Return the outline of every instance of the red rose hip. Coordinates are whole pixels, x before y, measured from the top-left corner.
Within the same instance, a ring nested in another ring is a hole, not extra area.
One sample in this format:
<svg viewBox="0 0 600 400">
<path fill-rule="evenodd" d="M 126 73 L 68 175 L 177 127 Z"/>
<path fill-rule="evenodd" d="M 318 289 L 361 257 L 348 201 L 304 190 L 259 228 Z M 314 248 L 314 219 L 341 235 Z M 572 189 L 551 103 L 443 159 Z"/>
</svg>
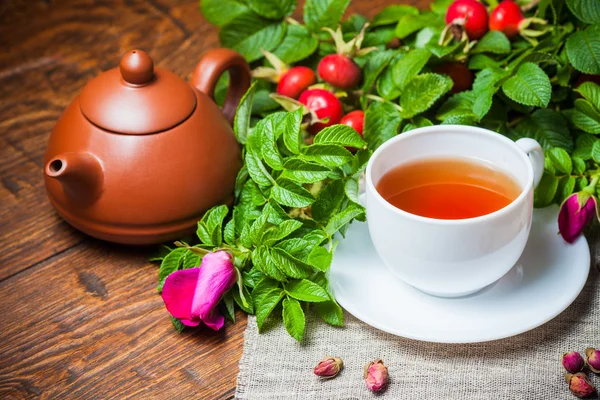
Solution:
<svg viewBox="0 0 600 400">
<path fill-rule="evenodd" d="M 481 3 L 476 0 L 455 0 L 449 7 L 446 14 L 446 24 L 456 24 L 464 26 L 466 32 L 469 40 L 477 40 L 483 37 L 488 30 L 488 15 L 486 7 Z"/>
<path fill-rule="evenodd" d="M 276 89 L 277 93 L 294 99 L 297 99 L 300 94 L 310 86 L 316 83 L 317 81 L 315 74 L 310 68 L 302 66 L 297 66 L 291 68 L 281 76 Z"/>
<path fill-rule="evenodd" d="M 310 133 L 315 134 L 326 127 L 339 123 L 342 116 L 342 105 L 338 98 L 332 93 L 326 90 L 320 89 L 311 89 L 303 92 L 298 99 L 300 103 L 304 104 L 306 107 L 314 112 L 318 118 L 322 120 L 327 119 L 327 122 L 317 122 L 309 125 L 308 130 Z"/>
</svg>

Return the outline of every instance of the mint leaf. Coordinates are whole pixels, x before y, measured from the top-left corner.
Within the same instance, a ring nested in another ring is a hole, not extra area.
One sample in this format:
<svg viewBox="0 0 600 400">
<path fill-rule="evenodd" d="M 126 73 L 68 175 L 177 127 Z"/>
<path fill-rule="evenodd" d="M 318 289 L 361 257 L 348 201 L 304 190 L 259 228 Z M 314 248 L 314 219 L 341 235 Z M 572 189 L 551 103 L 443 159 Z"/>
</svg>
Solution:
<svg viewBox="0 0 600 400">
<path fill-rule="evenodd" d="M 597 110 L 600 109 L 600 86 L 595 83 L 591 82 L 585 82 L 576 87 L 575 91 L 579 93 L 593 105 Z"/>
<path fill-rule="evenodd" d="M 504 33 L 499 31 L 493 30 L 485 34 L 479 41 L 474 48 L 472 53 L 474 54 L 481 53 L 506 54 L 510 53 L 511 47 L 510 42 Z"/>
<path fill-rule="evenodd" d="M 585 30 L 576 32 L 569 37 L 566 43 L 566 49 L 569 60 L 575 69 L 588 74 L 600 74 L 600 24 L 588 26 Z"/>
<path fill-rule="evenodd" d="M 291 219 L 283 221 L 279 224 L 273 227 L 268 229 L 264 234 L 262 238 L 262 243 L 268 246 L 274 244 L 280 240 L 285 238 L 298 229 L 302 226 L 302 222 L 295 220 Z"/>
<path fill-rule="evenodd" d="M 394 63 L 393 59 L 388 66 L 384 69 L 379 78 L 376 82 L 376 89 L 380 96 L 386 100 L 392 100 L 400 96 L 400 91 L 393 82 L 393 70 L 392 66 Z"/>
<path fill-rule="evenodd" d="M 469 61 L 468 68 L 472 70 L 482 70 L 488 68 L 499 68 L 499 62 L 490 57 L 484 54 L 476 54 L 471 57 Z"/>
<path fill-rule="evenodd" d="M 443 23 L 443 17 L 429 12 L 418 15 L 414 15 L 408 14 L 401 16 L 396 27 L 396 36 L 402 39 L 423 28 L 428 26 L 432 27 L 436 27 Z"/>
<path fill-rule="evenodd" d="M 282 271 L 278 269 L 267 247 L 263 245 L 256 248 L 252 253 L 252 261 L 255 267 L 259 269 L 262 273 L 271 278 L 277 281 L 283 282 L 286 281 L 286 275 Z"/>
<path fill-rule="evenodd" d="M 503 91 L 509 98 L 518 103 L 523 105 L 530 106 L 547 107 L 551 97 L 552 89 L 550 81 L 545 72 L 539 67 L 532 63 L 528 62 L 521 65 L 517 70 L 516 74 L 506 80 L 502 86 Z"/>
<path fill-rule="evenodd" d="M 284 164 L 284 170 L 281 177 L 289 179 L 297 183 L 305 184 L 306 183 L 313 183 L 325 180 L 331 171 L 329 168 L 304 161 L 298 158 L 287 158 Z"/>
<path fill-rule="evenodd" d="M 259 331 L 261 331 L 265 321 L 279 303 L 283 297 L 284 293 L 282 289 L 278 288 L 271 290 L 262 296 L 261 301 L 256 306 L 256 320 Z"/>
<path fill-rule="evenodd" d="M 304 6 L 304 21 L 309 29 L 314 32 L 319 33 L 321 32 L 321 28 L 326 27 L 334 29 L 336 28 L 340 21 L 344 12 L 349 4 L 350 0 L 307 0 Z"/>
<path fill-rule="evenodd" d="M 293 154 L 300 154 L 300 150 L 299 145 L 301 139 L 300 136 L 300 130 L 303 113 L 302 109 L 300 108 L 296 110 L 287 114 L 285 118 L 284 123 L 285 128 L 283 134 L 283 141 L 287 149 Z"/>
<path fill-rule="evenodd" d="M 313 268 L 281 248 L 276 247 L 271 250 L 272 259 L 279 270 L 289 277 L 298 279 L 307 278 L 313 273 Z"/>
<path fill-rule="evenodd" d="M 597 140 L 592 147 L 591 154 L 592 158 L 596 163 L 600 163 L 600 141 Z"/>
<path fill-rule="evenodd" d="M 392 78 L 396 87 L 403 91 L 410 80 L 416 76 L 428 62 L 431 55 L 430 51 L 426 49 L 418 48 L 410 51 L 401 59 L 392 66 L 393 72 Z"/>
<path fill-rule="evenodd" d="M 260 50 L 263 49 L 269 51 L 274 50 L 284 37 L 286 25 L 282 22 L 272 22 L 257 15 L 250 11 L 238 15 L 220 29 L 219 36 L 222 45 L 237 51 L 245 57 L 250 62 L 260 59 L 263 55 Z"/>
<path fill-rule="evenodd" d="M 389 50 L 387 51 L 376 51 L 369 53 L 369 58 L 363 70 L 363 76 L 364 76 L 362 89 L 365 93 L 369 92 L 372 87 L 382 72 L 387 66 L 392 59 L 396 51 Z"/>
<path fill-rule="evenodd" d="M 293 280 L 285 284 L 285 292 L 290 296 L 298 300 L 310 302 L 321 302 L 329 300 L 329 296 L 326 290 L 314 283 L 306 279 L 300 280 Z"/>
<path fill-rule="evenodd" d="M 332 235 L 355 218 L 359 217 L 362 214 L 364 214 L 364 207 L 356 205 L 351 203 L 348 207 L 339 213 L 336 213 L 329 221 L 325 229 L 325 230 L 328 235 Z"/>
<path fill-rule="evenodd" d="M 296 6 L 296 0 L 246 0 L 246 2 L 251 9 L 258 14 L 263 17 L 271 19 L 279 19 L 289 15 L 293 12 Z M 229 9 L 221 8 L 221 12 L 228 13 Z"/>
<path fill-rule="evenodd" d="M 325 248 L 321 246 L 315 246 L 311 251 L 308 256 L 308 263 L 316 268 L 321 271 L 327 271 L 331 265 L 332 257 L 332 253 Z"/>
<path fill-rule="evenodd" d="M 317 198 L 311 207 L 313 219 L 318 222 L 326 224 L 329 220 L 338 210 L 344 198 L 344 184 L 340 179 L 329 183 L 318 193 Z"/>
<path fill-rule="evenodd" d="M 202 260 L 201 256 L 192 252 L 188 250 L 189 251 L 186 251 L 184 256 L 183 259 L 182 269 L 188 269 L 192 268 L 197 267 L 201 264 L 201 260 Z"/>
<path fill-rule="evenodd" d="M 359 178 L 362 173 L 366 167 L 372 153 L 372 151 L 368 149 L 362 149 L 357 152 L 354 156 L 351 163 L 352 167 L 352 173 L 354 178 Z"/>
<path fill-rule="evenodd" d="M 402 120 L 399 110 L 393 105 L 387 102 L 373 102 L 367 109 L 365 114 L 364 137 L 370 149 L 374 150 L 386 141 L 398 134 L 399 127 Z"/>
<path fill-rule="evenodd" d="M 252 107 L 256 89 L 256 82 L 255 80 L 241 99 L 235 115 L 233 126 L 235 135 L 240 144 L 245 144 L 249 129 Z"/>
<path fill-rule="evenodd" d="M 573 172 L 576 174 L 580 175 L 584 173 L 586 169 L 586 165 L 584 160 L 581 158 L 574 156 L 572 158 L 573 168 Z"/>
<path fill-rule="evenodd" d="M 317 313 L 324 321 L 330 325 L 342 327 L 344 324 L 344 317 L 342 308 L 332 299 L 328 301 L 314 304 L 314 308 Z"/>
<path fill-rule="evenodd" d="M 433 124 L 430 120 L 424 117 L 420 116 L 416 116 L 416 117 L 412 119 L 412 122 L 405 125 L 402 132 L 406 132 L 411 130 L 416 129 L 421 127 L 432 126 Z"/>
<path fill-rule="evenodd" d="M 253 223 L 251 224 L 246 236 L 245 241 L 251 244 L 259 244 L 263 234 L 268 225 L 269 210 L 265 207 L 262 211 L 259 217 L 255 219 Z"/>
<path fill-rule="evenodd" d="M 556 196 L 554 201 L 558 203 L 562 203 L 566 198 L 572 194 L 575 188 L 576 182 L 576 178 L 572 176 L 567 175 L 560 178 L 557 189 Z"/>
<path fill-rule="evenodd" d="M 591 24 L 600 23 L 600 3 L 596 0 L 567 0 L 566 2 L 568 7 L 573 14 L 580 20 L 586 23 Z"/>
<path fill-rule="evenodd" d="M 572 156 L 578 157 L 584 160 L 588 160 L 592 158 L 591 151 L 592 153 L 592 148 L 598 139 L 592 135 L 586 134 L 582 134 L 577 137 L 576 142 L 575 149 Z"/>
<path fill-rule="evenodd" d="M 573 151 L 573 140 L 566 120 L 561 113 L 550 109 L 539 109 L 519 122 L 515 127 L 513 132 L 512 139 L 517 139 L 525 137 L 532 138 L 539 142 L 543 148 L 548 149 L 555 147 L 563 148 L 568 151 Z"/>
<path fill-rule="evenodd" d="M 571 159 L 569 155 L 565 150 L 561 148 L 556 147 L 548 150 L 548 155 L 555 169 L 563 173 L 570 175 L 573 168 Z"/>
<path fill-rule="evenodd" d="M 441 97 L 448 92 L 449 92 L 453 85 L 452 79 L 444 75 L 430 73 L 426 73 L 415 77 L 406 86 L 400 99 L 400 106 L 403 108 L 401 114 L 403 118 L 410 118 L 427 110 Z"/>
<path fill-rule="evenodd" d="M 283 300 L 283 312 L 282 314 L 285 328 L 292 337 L 300 342 L 304 336 L 305 326 L 305 318 L 304 313 L 300 304 L 297 300 L 289 297 Z"/>
<path fill-rule="evenodd" d="M 274 180 L 266 169 L 263 164 L 257 156 L 251 152 L 247 152 L 245 156 L 245 161 L 248 172 L 252 180 L 258 184 L 262 186 L 270 186 L 274 184 Z"/>
<path fill-rule="evenodd" d="M 348 199 L 353 202 L 360 205 L 359 196 L 359 186 L 357 180 L 351 179 L 350 179 L 346 181 L 345 185 L 344 190 Z"/>
<path fill-rule="evenodd" d="M 552 203 L 552 201 L 557 191 L 558 185 L 558 178 L 551 174 L 544 172 L 540 182 L 534 193 L 534 206 L 538 208 L 547 206 Z"/>
<path fill-rule="evenodd" d="M 573 111 L 571 118 L 574 125 L 583 131 L 594 134 L 600 134 L 600 113 L 588 100 L 580 99 L 575 100 L 575 108 Z"/>
<path fill-rule="evenodd" d="M 229 211 L 227 206 L 223 205 L 219 205 L 214 207 L 207 211 L 200 221 L 206 228 L 211 238 L 210 242 L 205 242 L 205 244 L 213 245 L 217 247 L 221 246 L 222 242 L 222 228 L 223 222 Z"/>
<path fill-rule="evenodd" d="M 365 141 L 361 137 L 356 130 L 349 126 L 337 124 L 326 128 L 320 131 L 314 138 L 314 144 L 335 144 L 345 146 L 360 148 L 366 145 Z"/>
<path fill-rule="evenodd" d="M 284 62 L 288 64 L 292 64 L 305 59 L 312 55 L 318 49 L 318 39 L 312 35 L 306 27 L 302 25 L 288 25 L 286 35 L 281 43 L 273 53 Z"/>
<path fill-rule="evenodd" d="M 385 8 L 374 17 L 371 26 L 374 27 L 386 25 L 395 24 L 399 21 L 400 18 L 406 15 L 410 15 L 415 16 L 419 15 L 419 10 L 415 7 L 404 5 L 392 5 Z"/>
<path fill-rule="evenodd" d="M 466 91 L 455 94 L 446 100 L 438 110 L 436 118 L 442 121 L 451 117 L 469 115 L 473 115 L 473 106 L 475 97 L 473 92 L 470 91 Z"/>
<path fill-rule="evenodd" d="M 162 261 L 161 264 L 158 275 L 159 283 L 157 290 L 161 293 L 165 279 L 172 273 L 178 270 L 183 260 L 184 255 L 187 250 L 184 248 L 176 248 L 166 255 Z"/>
<path fill-rule="evenodd" d="M 271 198 L 281 205 L 300 208 L 309 206 L 315 201 L 314 197 L 307 190 L 295 183 L 287 179 L 280 178 L 275 186 L 271 189 Z"/>
<path fill-rule="evenodd" d="M 259 123 L 261 129 L 258 134 L 262 136 L 262 144 L 261 149 L 262 157 L 267 165 L 268 165 L 274 170 L 283 170 L 283 159 L 277 147 L 277 139 L 276 132 L 281 124 L 282 124 L 285 117 L 285 113 L 274 113 L 266 117 L 259 122 L 255 128 L 255 129 L 259 129 Z"/>
<path fill-rule="evenodd" d="M 228 23 L 235 18 L 235 17 L 248 11 L 248 8 L 244 0 L 202 0 L 200 3 L 200 8 L 203 15 L 210 23 L 218 26 L 222 26 Z M 223 10 L 227 10 L 227 12 L 223 12 Z"/>
<path fill-rule="evenodd" d="M 323 166 L 332 167 L 338 167 L 348 162 L 352 159 L 352 154 L 342 146 L 329 144 L 314 144 L 305 148 L 302 158 L 307 161 L 316 163 Z"/>
<path fill-rule="evenodd" d="M 222 305 L 222 310 L 225 317 L 227 319 L 233 323 L 235 323 L 235 312 L 233 295 L 230 289 L 223 297 L 221 305 Z"/>
</svg>

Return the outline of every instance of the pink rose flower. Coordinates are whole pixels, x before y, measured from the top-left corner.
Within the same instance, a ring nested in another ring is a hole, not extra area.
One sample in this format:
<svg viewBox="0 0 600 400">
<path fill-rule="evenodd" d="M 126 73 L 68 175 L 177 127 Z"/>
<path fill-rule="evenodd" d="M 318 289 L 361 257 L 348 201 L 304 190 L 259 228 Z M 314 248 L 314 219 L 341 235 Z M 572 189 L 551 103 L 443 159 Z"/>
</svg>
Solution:
<svg viewBox="0 0 600 400">
<path fill-rule="evenodd" d="M 213 253 L 209 253 L 204 256 L 200 267 L 183 270 L 179 270 L 169 275 L 165 281 L 162 292 L 162 298 L 169 313 L 174 317 L 180 319 L 185 326 L 196 326 L 203 322 L 209 327 L 218 331 L 224 324 L 224 317 L 214 309 L 225 292 L 233 286 L 237 278 L 231 255 L 224 251 L 218 251 Z"/>
<path fill-rule="evenodd" d="M 582 191 L 571 195 L 562 203 L 558 218 L 559 231 L 564 240 L 572 244 L 579 236 L 585 227 L 592 219 L 596 213 L 596 206 L 597 202 L 595 197 L 591 195 L 586 191 Z"/>
</svg>

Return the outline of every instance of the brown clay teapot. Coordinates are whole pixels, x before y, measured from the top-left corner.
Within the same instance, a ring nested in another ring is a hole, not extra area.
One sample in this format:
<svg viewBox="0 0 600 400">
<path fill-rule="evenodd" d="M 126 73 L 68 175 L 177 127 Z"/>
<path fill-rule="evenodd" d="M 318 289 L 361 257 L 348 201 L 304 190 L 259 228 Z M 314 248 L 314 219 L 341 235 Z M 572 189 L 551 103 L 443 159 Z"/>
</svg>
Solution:
<svg viewBox="0 0 600 400">
<path fill-rule="evenodd" d="M 140 50 L 133 50 L 123 56 L 119 67 L 103 73 L 89 82 L 60 118 L 50 136 L 45 159 L 45 182 L 49 199 L 60 215 L 74 227 L 92 236 L 109 241 L 128 244 L 150 244 L 171 240 L 191 231 L 207 209 L 218 204 L 231 203 L 236 176 L 242 164 L 241 151 L 230 125 L 239 101 L 249 86 L 250 76 L 248 64 L 241 55 L 229 49 L 214 49 L 205 54 L 194 72 L 191 86 L 173 73 L 154 66 L 148 54 Z M 230 75 L 230 85 L 222 112 L 214 102 L 213 94 L 218 78 L 227 70 Z"/>
</svg>

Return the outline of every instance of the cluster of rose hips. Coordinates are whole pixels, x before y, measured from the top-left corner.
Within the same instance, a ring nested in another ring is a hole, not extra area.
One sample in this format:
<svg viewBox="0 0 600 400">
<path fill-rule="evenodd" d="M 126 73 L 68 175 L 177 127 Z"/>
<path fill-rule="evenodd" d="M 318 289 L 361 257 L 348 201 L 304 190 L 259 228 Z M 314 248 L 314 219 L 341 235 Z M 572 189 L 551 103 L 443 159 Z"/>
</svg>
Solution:
<svg viewBox="0 0 600 400">
<path fill-rule="evenodd" d="M 379 392 L 384 389 L 388 382 L 388 370 L 381 359 L 378 359 L 366 365 L 364 369 L 364 377 L 365 383 L 368 389 L 374 392 Z M 343 367 L 343 361 L 339 358 L 328 356 L 317 364 L 317 365 L 314 369 L 314 374 L 323 379 L 330 379 L 336 377 Z"/>
<path fill-rule="evenodd" d="M 561 362 L 566 372 L 565 375 L 565 379 L 571 392 L 576 396 L 580 398 L 588 398 L 593 396 L 597 391 L 590 381 L 587 376 L 583 371 L 586 366 L 586 363 L 590 371 L 600 375 L 600 349 L 587 348 L 585 352 L 586 356 L 586 361 L 579 352 L 570 352 L 563 355 Z"/>
</svg>

